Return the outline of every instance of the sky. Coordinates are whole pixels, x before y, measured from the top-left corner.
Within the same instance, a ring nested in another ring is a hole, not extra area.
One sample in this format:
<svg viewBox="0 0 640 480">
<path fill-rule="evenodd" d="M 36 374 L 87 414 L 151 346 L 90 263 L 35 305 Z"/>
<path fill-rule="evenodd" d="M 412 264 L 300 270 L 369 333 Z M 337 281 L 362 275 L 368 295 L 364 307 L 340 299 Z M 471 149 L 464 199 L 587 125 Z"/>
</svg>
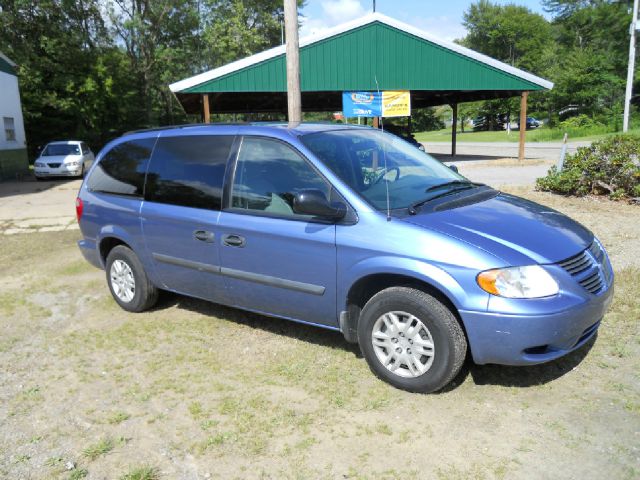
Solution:
<svg viewBox="0 0 640 480">
<path fill-rule="evenodd" d="M 376 11 L 421 29 L 436 36 L 450 41 L 465 36 L 465 30 L 462 24 L 463 14 L 474 1 L 468 0 L 376 0 Z M 303 37 L 360 17 L 372 11 L 373 0 L 307 0 L 307 5 L 298 12 L 305 17 L 299 36 Z M 504 4 L 510 3 L 525 6 L 535 12 L 548 16 L 543 10 L 540 0 L 492 0 L 493 3 Z"/>
</svg>

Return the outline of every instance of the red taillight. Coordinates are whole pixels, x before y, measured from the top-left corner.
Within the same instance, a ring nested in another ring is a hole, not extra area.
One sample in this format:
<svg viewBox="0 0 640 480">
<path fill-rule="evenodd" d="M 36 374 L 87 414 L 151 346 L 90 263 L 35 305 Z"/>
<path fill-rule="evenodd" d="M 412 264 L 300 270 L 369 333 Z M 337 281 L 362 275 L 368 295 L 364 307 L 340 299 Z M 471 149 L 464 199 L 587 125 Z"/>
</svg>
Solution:
<svg viewBox="0 0 640 480">
<path fill-rule="evenodd" d="M 79 222 L 82 216 L 83 210 L 83 204 L 82 200 L 78 197 L 77 196 L 75 205 L 76 207 L 76 213 L 77 221 Z"/>
</svg>

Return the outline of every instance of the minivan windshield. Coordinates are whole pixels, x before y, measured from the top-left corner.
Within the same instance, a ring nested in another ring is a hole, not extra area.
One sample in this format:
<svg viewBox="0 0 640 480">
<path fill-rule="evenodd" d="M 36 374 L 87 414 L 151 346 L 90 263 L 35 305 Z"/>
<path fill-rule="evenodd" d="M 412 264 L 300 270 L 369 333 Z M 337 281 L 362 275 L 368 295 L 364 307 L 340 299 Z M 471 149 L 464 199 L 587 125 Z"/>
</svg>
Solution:
<svg viewBox="0 0 640 480">
<path fill-rule="evenodd" d="M 80 150 L 79 145 L 75 144 L 50 144 L 46 146 L 41 155 L 44 156 L 52 156 L 75 155 L 80 155 Z"/>
<path fill-rule="evenodd" d="M 471 188 L 473 184 L 429 155 L 394 135 L 373 129 L 353 129 L 328 131 L 308 134 L 301 137 L 302 142 L 328 167 L 355 191 L 377 209 L 387 210 L 387 188 L 390 209 L 404 209 L 457 190 Z"/>
</svg>

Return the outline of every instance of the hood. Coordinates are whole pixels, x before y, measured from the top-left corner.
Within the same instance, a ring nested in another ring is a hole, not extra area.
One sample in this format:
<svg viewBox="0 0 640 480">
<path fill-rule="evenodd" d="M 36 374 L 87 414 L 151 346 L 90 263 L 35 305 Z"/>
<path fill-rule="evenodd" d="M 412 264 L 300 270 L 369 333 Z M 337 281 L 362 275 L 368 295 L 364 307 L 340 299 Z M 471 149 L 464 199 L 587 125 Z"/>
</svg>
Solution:
<svg viewBox="0 0 640 480">
<path fill-rule="evenodd" d="M 63 155 L 43 156 L 39 157 L 37 160 L 41 162 L 48 163 L 64 163 L 65 160 L 77 160 L 82 155 L 78 154 L 71 154 L 67 155 Z"/>
<path fill-rule="evenodd" d="M 507 265 L 524 265 L 528 263 L 555 263 L 573 256 L 588 247 L 593 242 L 593 234 L 583 226 L 566 216 L 552 209 L 521 198 L 506 194 L 500 194 L 495 197 L 478 203 L 457 208 L 432 213 L 426 212 L 404 218 L 405 221 L 445 234 L 478 247 L 503 259 Z"/>
</svg>

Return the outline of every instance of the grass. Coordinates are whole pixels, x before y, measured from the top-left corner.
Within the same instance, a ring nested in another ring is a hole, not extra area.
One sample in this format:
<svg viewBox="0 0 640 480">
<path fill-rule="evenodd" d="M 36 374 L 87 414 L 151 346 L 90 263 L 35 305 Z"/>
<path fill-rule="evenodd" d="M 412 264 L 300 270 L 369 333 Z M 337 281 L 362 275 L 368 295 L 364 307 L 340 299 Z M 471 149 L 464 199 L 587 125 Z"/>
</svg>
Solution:
<svg viewBox="0 0 640 480">
<path fill-rule="evenodd" d="M 520 368 L 468 365 L 454 388 L 437 395 L 415 395 L 393 389 L 373 376 L 356 349 L 346 344 L 338 334 L 167 294 L 154 311 L 133 315 L 118 309 L 107 295 L 102 271 L 82 270 L 73 236 L 63 233 L 24 235 L 29 250 L 46 252 L 48 244 L 56 245 L 56 255 L 23 256 L 22 243 L 12 239 L 0 249 L 0 258 L 15 262 L 5 245 L 16 251 L 18 273 L 6 280 L 24 288 L 14 290 L 19 300 L 54 287 L 56 292 L 77 287 L 97 301 L 85 302 L 78 314 L 76 296 L 61 297 L 59 305 L 68 314 L 54 323 L 37 315 L 18 301 L 6 321 L 0 320 L 0 359 L 10 379 L 0 384 L 0 391 L 16 414 L 4 418 L 0 436 L 0 478 L 26 478 L 49 458 L 44 477 L 81 478 L 86 469 L 63 471 L 65 461 L 76 458 L 87 462 L 91 477 L 129 479 L 183 478 L 193 469 L 199 477 L 244 478 L 417 478 L 425 469 L 442 478 L 525 478 L 534 467 L 541 477 L 553 476 L 569 457 L 574 476 L 607 475 L 611 478 L 634 478 L 637 451 L 620 449 L 613 455 L 595 455 L 615 444 L 634 445 L 640 414 L 640 326 L 640 267 L 617 268 L 616 298 L 593 345 L 559 361 L 538 367 Z M 597 223 L 587 225 L 614 245 L 612 251 L 625 252 L 637 236 L 606 238 L 611 216 L 606 203 L 560 198 L 557 207 L 575 206 L 579 221 L 586 212 L 597 213 Z M 103 434 L 87 446 L 86 431 Z M 398 465 L 388 465 L 387 458 L 396 458 Z M 47 275 L 48 285 L 43 288 L 41 276 Z M 84 275 L 79 288 L 77 275 Z"/>
<path fill-rule="evenodd" d="M 148 466 L 143 466 L 141 467 L 136 467 L 131 469 L 125 474 L 120 477 L 119 476 L 119 480 L 159 480 L 160 476 L 158 469 L 154 467 Z"/>
<path fill-rule="evenodd" d="M 69 480 L 79 480 L 87 477 L 89 473 L 87 469 L 81 468 L 77 468 L 79 469 L 74 469 L 69 475 L 67 478 Z"/>
<path fill-rule="evenodd" d="M 102 456 L 107 454 L 113 450 L 115 446 L 114 442 L 110 437 L 106 437 L 93 444 L 90 445 L 83 450 L 83 455 L 91 461 L 93 461 Z"/>
<path fill-rule="evenodd" d="M 608 127 L 592 128 L 588 130 L 580 129 L 573 129 L 565 130 L 561 129 L 541 127 L 540 128 L 527 131 L 527 142 L 539 142 L 558 141 L 562 140 L 565 132 L 568 133 L 568 137 L 569 141 L 581 140 L 582 141 L 595 141 L 612 135 L 621 134 L 621 132 L 611 132 Z M 509 134 L 505 131 L 482 131 L 474 132 L 469 127 L 465 132 L 457 131 L 457 142 L 519 142 L 519 131 L 515 130 Z M 421 142 L 451 142 L 451 129 L 443 129 L 435 131 L 419 132 L 415 134 L 416 139 Z M 631 129 L 628 133 L 639 135 L 640 129 Z"/>
<path fill-rule="evenodd" d="M 129 419 L 130 415 L 124 412 L 114 412 L 114 413 L 110 415 L 107 419 L 107 423 L 111 424 L 112 425 L 116 425 L 121 423 Z"/>
</svg>

